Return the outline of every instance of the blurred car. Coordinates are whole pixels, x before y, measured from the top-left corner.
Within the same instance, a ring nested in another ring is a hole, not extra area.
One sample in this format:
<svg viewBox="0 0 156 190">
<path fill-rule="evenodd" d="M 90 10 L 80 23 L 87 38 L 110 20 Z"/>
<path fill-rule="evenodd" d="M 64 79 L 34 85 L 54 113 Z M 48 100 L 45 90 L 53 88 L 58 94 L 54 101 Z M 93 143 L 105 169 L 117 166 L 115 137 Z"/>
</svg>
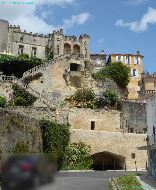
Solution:
<svg viewBox="0 0 156 190">
<path fill-rule="evenodd" d="M 37 154 L 35 155 L 14 155 L 10 156 L 6 159 L 2 165 L 1 169 L 2 175 L 2 190 L 15 189 L 20 189 L 20 190 L 32 188 L 34 189 L 38 188 L 41 184 L 53 181 L 56 169 L 55 163 L 47 156 L 43 155 L 39 155 Z"/>
</svg>

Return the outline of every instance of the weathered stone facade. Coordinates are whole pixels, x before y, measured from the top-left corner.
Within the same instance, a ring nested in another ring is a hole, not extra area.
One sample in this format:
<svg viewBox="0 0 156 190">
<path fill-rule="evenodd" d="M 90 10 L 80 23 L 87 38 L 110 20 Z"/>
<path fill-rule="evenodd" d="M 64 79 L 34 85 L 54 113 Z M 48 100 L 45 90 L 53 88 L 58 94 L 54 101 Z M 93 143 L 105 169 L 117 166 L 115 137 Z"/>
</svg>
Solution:
<svg viewBox="0 0 156 190">
<path fill-rule="evenodd" d="M 114 132 L 118 132 L 120 131 L 121 113 L 117 111 L 113 110 L 108 110 L 110 111 L 104 110 L 100 110 L 82 109 L 73 109 L 69 111 L 68 121 L 69 123 L 73 129 L 93 130 L 98 131 L 105 131 Z"/>
<path fill-rule="evenodd" d="M 148 128 L 147 121 L 147 103 L 143 101 L 130 101 L 126 100 L 122 102 L 122 128 L 123 132 L 128 133 L 139 133 L 146 134 L 147 132 L 147 126 Z"/>
<path fill-rule="evenodd" d="M 78 38 L 75 36 L 65 36 L 62 29 L 58 31 L 53 31 L 53 33 L 51 34 L 46 35 L 40 34 L 34 34 L 31 32 L 22 31 L 20 30 L 20 26 L 15 26 L 9 25 L 8 21 L 2 20 L 0 20 L 0 52 L 4 52 L 9 53 L 15 55 L 23 54 L 23 53 L 27 54 L 32 57 L 36 56 L 45 60 L 47 53 L 50 53 L 53 57 L 54 58 L 66 53 L 76 53 L 84 55 L 85 59 L 90 59 L 90 54 L 89 45 L 90 37 L 86 34 L 82 35 Z"/>
<path fill-rule="evenodd" d="M 0 151 L 3 153 L 5 153 L 13 150 L 15 147 L 17 143 L 23 143 L 27 145 L 31 153 L 32 152 L 40 152 L 42 149 L 42 142 L 40 126 L 38 121 L 27 116 L 16 112 L 5 109 L 0 109 Z"/>
<path fill-rule="evenodd" d="M 84 142 L 88 145 L 90 145 L 92 151 L 92 155 L 103 152 L 110 153 L 118 157 L 119 159 L 120 160 L 116 162 L 122 162 L 118 164 L 120 164 L 122 169 L 132 170 L 139 169 L 144 169 L 146 168 L 147 156 L 147 150 L 139 150 L 140 147 L 145 146 L 146 146 L 147 142 L 146 139 L 147 135 L 133 134 L 124 134 L 120 132 L 114 132 L 90 131 L 82 130 L 78 129 L 74 129 L 72 134 L 71 135 L 71 142 L 80 142 L 80 141 Z M 135 158 L 132 158 L 132 154 L 135 154 Z M 100 161 L 102 162 L 105 161 L 104 158 Z M 136 164 L 135 166 L 135 162 L 136 160 Z"/>
</svg>

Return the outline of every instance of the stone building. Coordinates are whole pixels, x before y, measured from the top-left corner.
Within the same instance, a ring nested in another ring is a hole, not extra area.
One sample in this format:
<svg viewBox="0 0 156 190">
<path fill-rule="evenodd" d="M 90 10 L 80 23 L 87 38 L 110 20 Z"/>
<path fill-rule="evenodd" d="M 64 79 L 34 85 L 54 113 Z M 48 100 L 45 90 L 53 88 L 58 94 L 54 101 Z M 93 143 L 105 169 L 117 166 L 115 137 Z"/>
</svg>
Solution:
<svg viewBox="0 0 156 190">
<path fill-rule="evenodd" d="M 139 82 L 140 87 L 140 91 L 138 91 L 139 97 L 139 99 L 145 99 L 154 95 L 155 93 L 156 95 L 156 73 L 151 74 L 147 73 L 143 73 L 142 76 L 141 80 Z"/>
<path fill-rule="evenodd" d="M 0 52 L 4 52 L 9 53 L 15 55 L 23 54 L 24 53 L 29 55 L 30 56 L 35 57 L 35 56 L 40 58 L 45 59 L 47 54 L 51 54 L 53 58 L 57 57 L 66 53 L 75 53 L 82 54 L 86 59 L 90 59 L 90 54 L 89 45 L 90 37 L 86 34 L 78 36 L 80 37 L 72 36 L 65 36 L 63 33 L 63 29 L 58 30 L 60 31 L 55 31 L 54 30 L 52 34 L 45 35 L 36 33 L 37 34 L 33 34 L 32 32 L 21 31 L 20 26 L 15 26 L 9 25 L 8 21 L 2 20 L 0 20 Z"/>
<path fill-rule="evenodd" d="M 138 92 L 140 89 L 138 83 L 141 79 L 141 75 L 143 72 L 143 56 L 139 53 L 141 52 L 137 51 L 137 54 L 110 54 L 108 59 L 107 61 L 107 65 L 109 65 L 115 62 L 122 62 L 130 67 L 130 83 L 128 85 L 128 90 L 129 92 L 128 99 L 137 99 L 138 97 Z"/>
<path fill-rule="evenodd" d="M 149 174 L 153 176 L 156 181 L 156 95 L 153 96 L 148 99 L 148 105 L 147 110 L 148 110 L 147 114 L 148 113 L 147 117 L 148 125 L 148 139 L 147 137 L 148 141 L 147 147 L 148 153 L 148 166 Z"/>
</svg>

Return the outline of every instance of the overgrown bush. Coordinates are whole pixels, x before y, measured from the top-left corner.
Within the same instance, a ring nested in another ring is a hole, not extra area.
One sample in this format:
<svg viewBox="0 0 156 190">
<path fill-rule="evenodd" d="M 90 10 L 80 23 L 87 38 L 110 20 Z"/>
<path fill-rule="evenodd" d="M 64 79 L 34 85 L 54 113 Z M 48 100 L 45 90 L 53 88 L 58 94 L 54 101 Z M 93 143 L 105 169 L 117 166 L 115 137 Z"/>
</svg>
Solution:
<svg viewBox="0 0 156 190">
<path fill-rule="evenodd" d="M 107 105 L 114 106 L 118 103 L 119 99 L 118 94 L 116 92 L 111 90 L 107 90 L 107 91 L 103 93 L 103 96 L 106 101 Z"/>
<path fill-rule="evenodd" d="M 69 101 L 75 105 L 75 106 L 79 105 L 80 107 L 87 108 L 93 108 L 94 103 L 95 99 L 95 94 L 92 90 L 88 89 L 80 89 L 82 90 L 78 90 L 74 95 L 69 98 Z"/>
<path fill-rule="evenodd" d="M 0 107 L 4 108 L 5 106 L 6 108 L 7 103 L 6 98 L 1 96 L 0 97 Z"/>
<path fill-rule="evenodd" d="M 105 107 L 106 106 L 113 106 L 117 105 L 118 101 L 119 103 L 119 98 L 117 93 L 115 91 L 111 90 L 106 90 L 100 98 L 96 99 L 95 106 L 96 108 L 101 109 Z"/>
<path fill-rule="evenodd" d="M 74 143 L 69 145 L 66 150 L 66 155 L 63 167 L 63 169 L 70 170 L 86 170 L 91 169 L 93 162 L 91 158 L 91 150 L 90 146 L 89 146 L 82 142 L 78 142 L 80 143 Z"/>
<path fill-rule="evenodd" d="M 69 143 L 70 138 L 69 125 L 56 123 L 57 122 L 52 122 L 47 120 L 43 120 L 39 123 L 41 123 L 42 134 L 43 146 L 43 152 L 46 153 L 56 153 L 57 157 L 58 170 L 59 169 L 61 169 L 63 161 L 64 161 L 65 155 L 65 151 Z"/>
<path fill-rule="evenodd" d="M 17 142 L 14 148 L 13 149 L 13 153 L 29 153 L 30 152 L 29 149 L 28 145 L 26 143 L 22 142 Z"/>
<path fill-rule="evenodd" d="M 128 84 L 130 80 L 130 68 L 126 65 L 121 62 L 114 62 L 116 63 L 112 63 L 111 65 L 104 68 L 100 71 L 96 73 L 93 73 L 92 76 L 93 78 L 98 79 L 110 78 L 114 80 L 119 86 L 124 88 L 127 87 Z"/>
<path fill-rule="evenodd" d="M 24 89 L 21 88 L 17 85 L 13 85 L 13 87 L 14 93 L 13 91 L 14 99 L 14 105 L 17 106 L 29 106 L 33 105 L 33 104 L 36 100 L 37 98 L 32 95 Z"/>
<path fill-rule="evenodd" d="M 14 74 L 17 78 L 21 78 L 22 77 L 24 72 L 38 65 L 44 64 L 42 63 L 44 62 L 43 60 L 36 57 L 30 57 L 29 59 L 29 55 L 25 54 L 18 56 L 9 55 L 5 54 L 0 54 L 0 71 L 1 71 L 6 75 L 10 75 Z"/>
</svg>

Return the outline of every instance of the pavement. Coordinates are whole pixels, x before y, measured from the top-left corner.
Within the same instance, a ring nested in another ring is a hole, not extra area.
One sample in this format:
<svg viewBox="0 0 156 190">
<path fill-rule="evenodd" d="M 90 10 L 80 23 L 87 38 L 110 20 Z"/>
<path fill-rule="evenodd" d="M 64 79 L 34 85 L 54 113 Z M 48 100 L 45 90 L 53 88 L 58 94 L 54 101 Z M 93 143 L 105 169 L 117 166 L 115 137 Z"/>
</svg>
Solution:
<svg viewBox="0 0 156 190">
<path fill-rule="evenodd" d="M 153 179 L 153 177 L 146 174 L 142 176 L 139 176 L 140 183 L 141 183 L 145 190 L 156 190 L 156 180 Z"/>
<path fill-rule="evenodd" d="M 115 177 L 129 173 L 129 172 L 120 171 L 91 171 L 89 172 L 64 172 L 58 173 L 57 177 L 56 178 L 55 183 L 45 186 L 42 187 L 38 190 L 109 190 L 109 178 Z M 145 172 L 140 172 L 141 174 L 145 174 Z M 130 172 L 130 173 L 134 173 L 132 172 Z"/>
</svg>

